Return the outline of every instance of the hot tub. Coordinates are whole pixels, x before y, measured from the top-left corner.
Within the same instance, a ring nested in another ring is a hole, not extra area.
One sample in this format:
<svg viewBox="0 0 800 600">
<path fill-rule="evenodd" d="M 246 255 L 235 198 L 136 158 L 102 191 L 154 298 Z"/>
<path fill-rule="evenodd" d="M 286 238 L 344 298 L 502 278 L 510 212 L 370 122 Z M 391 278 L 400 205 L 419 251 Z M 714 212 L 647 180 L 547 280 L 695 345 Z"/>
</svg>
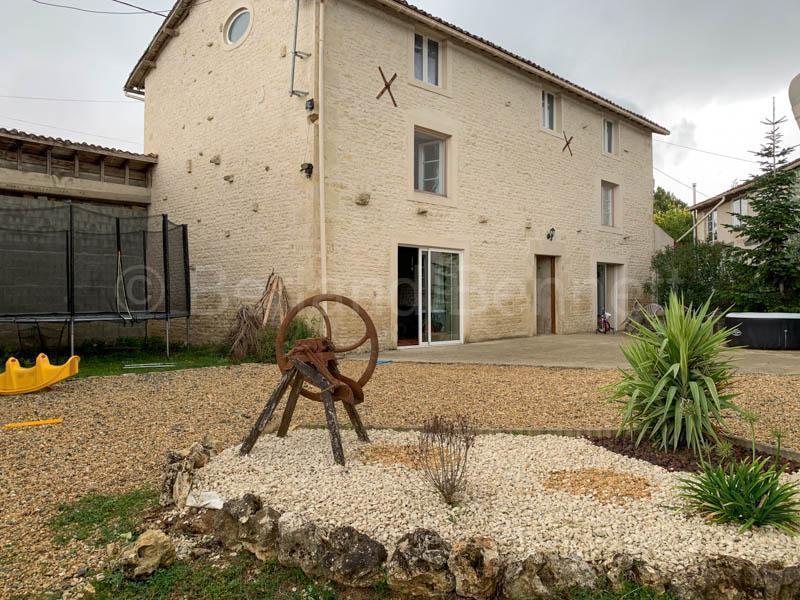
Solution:
<svg viewBox="0 0 800 600">
<path fill-rule="evenodd" d="M 725 318 L 726 327 L 735 329 L 732 341 L 735 345 L 756 349 L 783 350 L 800 350 L 800 313 L 728 313 Z"/>
</svg>

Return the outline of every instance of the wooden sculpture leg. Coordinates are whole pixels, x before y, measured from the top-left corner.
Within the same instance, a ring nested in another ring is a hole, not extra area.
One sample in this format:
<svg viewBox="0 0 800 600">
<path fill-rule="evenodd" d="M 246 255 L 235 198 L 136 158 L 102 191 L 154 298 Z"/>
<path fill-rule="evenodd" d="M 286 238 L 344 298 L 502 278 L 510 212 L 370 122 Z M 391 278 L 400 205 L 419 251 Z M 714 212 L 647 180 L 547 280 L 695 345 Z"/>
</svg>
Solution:
<svg viewBox="0 0 800 600">
<path fill-rule="evenodd" d="M 330 391 L 323 391 L 322 395 L 327 425 L 329 431 L 334 459 L 337 464 L 344 466 L 345 460 L 338 423 L 336 417 L 335 404 Z"/>
<path fill-rule="evenodd" d="M 345 461 L 341 438 L 337 420 L 334 401 L 330 390 L 331 384 L 327 380 L 317 369 L 310 365 L 297 361 L 292 361 L 294 368 L 307 380 L 321 390 L 321 394 L 325 411 L 327 426 L 331 440 L 331 444 L 335 462 L 340 465 L 344 465 Z"/>
<path fill-rule="evenodd" d="M 277 434 L 278 437 L 282 438 L 286 436 L 290 425 L 303 383 L 303 376 L 298 372 L 294 378 L 281 421 Z"/>
<path fill-rule="evenodd" d="M 354 405 L 344 402 L 343 404 L 359 440 L 363 442 L 370 442 L 367 432 Z"/>
<path fill-rule="evenodd" d="M 256 442 L 268 424 L 280 400 L 284 394 L 290 382 L 297 374 L 296 370 L 293 368 L 286 371 L 283 375 L 278 385 L 273 392 L 251 431 L 244 441 L 240 449 L 240 455 L 244 456 L 250 453 Z"/>
</svg>

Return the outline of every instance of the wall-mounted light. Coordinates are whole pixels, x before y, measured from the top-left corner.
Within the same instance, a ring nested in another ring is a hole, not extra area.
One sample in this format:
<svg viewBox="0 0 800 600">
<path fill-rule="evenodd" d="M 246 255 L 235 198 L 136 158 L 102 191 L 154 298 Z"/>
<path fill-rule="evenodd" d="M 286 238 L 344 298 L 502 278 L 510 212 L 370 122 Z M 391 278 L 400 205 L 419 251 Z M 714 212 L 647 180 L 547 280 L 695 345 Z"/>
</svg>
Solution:
<svg viewBox="0 0 800 600">
<path fill-rule="evenodd" d="M 556 232 L 555 228 L 550 228 L 549 232 L 548 230 L 546 237 L 548 241 L 553 241 L 555 237 Z"/>
<path fill-rule="evenodd" d="M 306 110 L 310 112 L 314 110 L 315 106 L 315 102 L 313 98 L 312 98 L 305 100 L 305 106 Z"/>
<path fill-rule="evenodd" d="M 313 174 L 313 164 L 309 163 L 303 163 L 300 168 L 300 172 L 305 174 L 307 178 L 311 178 Z"/>
</svg>

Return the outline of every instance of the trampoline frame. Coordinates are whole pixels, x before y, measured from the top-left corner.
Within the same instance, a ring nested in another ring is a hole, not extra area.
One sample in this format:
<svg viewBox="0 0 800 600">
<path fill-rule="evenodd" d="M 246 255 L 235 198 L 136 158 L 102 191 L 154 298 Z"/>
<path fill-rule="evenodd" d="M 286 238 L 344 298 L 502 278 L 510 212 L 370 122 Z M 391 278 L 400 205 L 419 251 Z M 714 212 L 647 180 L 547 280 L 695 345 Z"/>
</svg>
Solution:
<svg viewBox="0 0 800 600">
<path fill-rule="evenodd" d="M 67 323 L 69 327 L 69 338 L 70 354 L 74 355 L 75 345 L 75 324 L 91 322 L 114 322 L 135 323 L 151 321 L 164 321 L 167 358 L 170 352 L 170 323 L 171 319 L 186 318 L 186 345 L 190 345 L 191 293 L 188 236 L 188 226 L 185 224 L 173 226 L 181 229 L 181 244 L 183 252 L 183 273 L 185 285 L 185 309 L 172 309 L 172 302 L 170 268 L 170 222 L 167 214 L 161 214 L 164 307 L 164 311 L 140 310 L 131 310 L 127 308 L 124 315 L 119 311 L 76 311 L 75 304 L 75 229 L 74 206 L 71 201 L 65 202 L 69 209 L 66 251 L 67 312 L 42 312 L 0 313 L 0 323 L 27 324 L 50 323 Z M 122 253 L 120 219 L 125 217 L 103 215 L 116 220 L 116 245 L 118 256 Z M 147 248 L 143 246 L 143 266 L 147 267 Z M 145 278 L 145 308 L 147 308 L 147 278 Z"/>
</svg>

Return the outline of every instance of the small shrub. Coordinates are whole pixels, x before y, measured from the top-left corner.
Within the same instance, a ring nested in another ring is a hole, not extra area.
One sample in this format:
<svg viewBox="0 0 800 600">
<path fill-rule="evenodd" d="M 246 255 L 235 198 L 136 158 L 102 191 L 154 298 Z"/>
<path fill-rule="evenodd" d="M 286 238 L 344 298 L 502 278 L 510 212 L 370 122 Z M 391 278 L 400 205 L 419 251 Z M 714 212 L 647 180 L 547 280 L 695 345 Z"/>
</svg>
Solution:
<svg viewBox="0 0 800 600">
<path fill-rule="evenodd" d="M 705 463 L 701 472 L 681 480 L 680 493 L 686 504 L 688 510 L 705 516 L 715 523 L 738 523 L 742 532 L 754 527 L 773 526 L 790 534 L 800 533 L 800 486 L 793 482 L 781 483 L 782 469 L 777 469 L 767 457 L 759 459 L 752 457 L 726 466 Z"/>
<path fill-rule="evenodd" d="M 276 354 L 277 329 L 271 326 L 267 326 L 261 332 L 256 351 L 253 357 L 256 361 L 264 363 L 274 363 L 277 361 Z M 284 344 L 284 352 L 287 353 L 298 340 L 316 337 L 319 335 L 315 328 L 306 321 L 299 319 L 295 319 L 289 326 L 286 333 Z"/>
<path fill-rule="evenodd" d="M 722 315 L 710 311 L 710 304 L 708 300 L 698 309 L 684 307 L 677 294 L 671 293 L 663 319 L 646 315 L 646 326 L 634 323 L 633 342 L 621 348 L 633 370 L 624 371 L 622 380 L 615 386 L 611 399 L 622 403 L 622 421 L 619 434 L 628 429 L 637 434 L 636 445 L 646 438 L 664 450 L 687 446 L 696 453 L 719 441 L 718 431 L 726 429 L 722 412 L 727 409 L 740 410 L 731 400 L 736 396 L 728 391 L 732 375 L 730 363 L 721 356 L 731 330 L 716 327 Z"/>
<path fill-rule="evenodd" d="M 424 423 L 418 438 L 418 450 L 414 457 L 415 465 L 420 472 L 424 481 L 436 490 L 447 504 L 454 505 L 458 497 L 463 493 L 466 483 L 466 474 L 468 457 L 475 440 L 475 431 L 467 418 L 462 416 L 452 419 L 436 416 Z"/>
<path fill-rule="evenodd" d="M 712 308 L 725 309 L 735 303 L 741 303 L 740 293 L 742 287 L 740 269 L 730 245 L 721 243 L 693 243 L 689 242 L 666 248 L 653 255 L 651 266 L 654 278 L 645 287 L 645 291 L 660 304 L 666 304 L 671 293 L 677 293 L 686 303 L 701 306 L 712 293 Z M 746 309 L 742 304 L 738 309 Z"/>
</svg>

